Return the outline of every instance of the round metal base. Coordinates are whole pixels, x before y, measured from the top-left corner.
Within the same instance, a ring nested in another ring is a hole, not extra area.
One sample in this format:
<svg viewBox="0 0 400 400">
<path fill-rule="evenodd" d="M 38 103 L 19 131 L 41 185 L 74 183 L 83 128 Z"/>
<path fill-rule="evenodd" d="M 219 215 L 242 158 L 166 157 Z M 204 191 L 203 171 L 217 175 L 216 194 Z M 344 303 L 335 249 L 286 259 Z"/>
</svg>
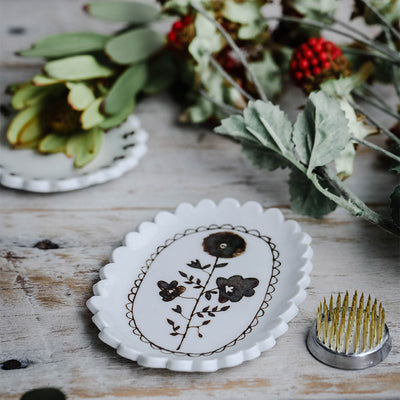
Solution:
<svg viewBox="0 0 400 400">
<path fill-rule="evenodd" d="M 365 369 L 373 366 L 384 360 L 391 350 L 391 341 L 388 328 L 385 324 L 385 332 L 382 342 L 374 348 L 364 352 L 347 354 L 334 351 L 328 348 L 322 343 L 320 341 L 317 336 L 316 321 L 314 321 L 307 338 L 307 346 L 312 355 L 318 360 L 332 367 L 351 370 Z"/>
</svg>

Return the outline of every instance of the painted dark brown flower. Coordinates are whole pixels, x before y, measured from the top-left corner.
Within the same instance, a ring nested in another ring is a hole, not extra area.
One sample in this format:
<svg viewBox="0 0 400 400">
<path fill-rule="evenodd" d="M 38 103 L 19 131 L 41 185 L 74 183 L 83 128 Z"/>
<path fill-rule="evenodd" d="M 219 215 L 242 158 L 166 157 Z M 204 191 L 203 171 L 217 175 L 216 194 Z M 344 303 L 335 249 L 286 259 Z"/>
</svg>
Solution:
<svg viewBox="0 0 400 400">
<path fill-rule="evenodd" d="M 162 297 L 163 301 L 164 301 L 168 302 L 173 300 L 177 297 L 181 295 L 187 289 L 183 286 L 178 286 L 178 281 L 174 280 L 169 283 L 165 281 L 160 280 L 157 284 L 160 289 L 159 295 Z"/>
<path fill-rule="evenodd" d="M 241 300 L 244 297 L 242 296 L 249 297 L 253 296 L 255 292 L 254 288 L 258 286 L 259 280 L 255 278 L 244 278 L 240 275 L 236 275 L 229 278 L 223 278 L 221 277 L 217 278 L 216 283 L 219 290 L 219 302 L 224 303 L 228 301 L 237 302 Z"/>
<path fill-rule="evenodd" d="M 232 258 L 237 256 L 241 254 L 245 251 L 246 247 L 246 243 L 244 239 L 240 236 L 234 233 L 230 232 L 220 232 L 209 235 L 203 241 L 203 247 L 204 251 L 213 256 L 220 258 Z"/>
</svg>

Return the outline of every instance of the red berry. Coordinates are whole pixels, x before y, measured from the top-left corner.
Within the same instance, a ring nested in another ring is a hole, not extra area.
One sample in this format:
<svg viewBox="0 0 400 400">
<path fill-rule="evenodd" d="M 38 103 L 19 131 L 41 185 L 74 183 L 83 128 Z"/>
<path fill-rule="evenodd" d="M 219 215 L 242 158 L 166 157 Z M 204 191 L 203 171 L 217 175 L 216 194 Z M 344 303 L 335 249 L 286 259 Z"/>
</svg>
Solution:
<svg viewBox="0 0 400 400">
<path fill-rule="evenodd" d="M 324 46 L 323 46 L 326 51 L 332 51 L 333 47 L 334 49 L 334 44 L 331 42 L 328 41 L 324 43 Z"/>
<path fill-rule="evenodd" d="M 183 28 L 183 24 L 182 21 L 178 20 L 180 21 L 176 21 L 172 26 L 173 29 L 176 30 L 181 30 Z"/>
<path fill-rule="evenodd" d="M 319 75 L 321 73 L 321 69 L 319 67 L 315 67 L 313 70 L 313 74 L 315 75 Z"/>
<path fill-rule="evenodd" d="M 317 42 L 317 39 L 315 38 L 310 38 L 308 42 L 310 46 L 314 46 Z"/>
<path fill-rule="evenodd" d="M 177 37 L 176 33 L 174 31 L 170 31 L 167 36 L 169 42 L 175 42 Z"/>
<path fill-rule="evenodd" d="M 325 69 L 329 69 L 331 65 L 330 62 L 326 61 L 324 63 L 323 61 L 322 68 Z"/>
<path fill-rule="evenodd" d="M 322 51 L 322 45 L 320 43 L 316 43 L 313 47 L 314 51 L 318 53 Z"/>
<path fill-rule="evenodd" d="M 309 46 L 308 48 L 307 44 L 304 43 L 300 46 L 303 51 L 305 51 L 309 49 Z"/>
<path fill-rule="evenodd" d="M 290 66 L 291 69 L 294 70 L 297 68 L 297 62 L 294 60 L 292 60 Z"/>
<path fill-rule="evenodd" d="M 304 73 L 305 76 L 310 76 L 311 75 L 311 71 L 307 69 Z"/>
<path fill-rule="evenodd" d="M 183 20 L 183 22 L 185 25 L 189 25 L 192 21 L 192 16 L 188 15 L 186 15 Z"/>
<path fill-rule="evenodd" d="M 309 64 L 307 60 L 304 59 L 300 60 L 299 65 L 299 66 L 301 69 L 306 70 L 308 68 Z"/>
<path fill-rule="evenodd" d="M 303 73 L 299 71 L 298 70 L 295 74 L 295 77 L 297 81 L 300 81 L 303 77 Z"/>
<path fill-rule="evenodd" d="M 321 51 L 319 54 L 319 59 L 322 61 L 326 61 L 328 59 L 328 55 L 325 51 Z"/>
<path fill-rule="evenodd" d="M 306 58 L 310 58 L 313 57 L 313 52 L 309 49 L 308 49 L 304 51 L 304 55 Z"/>
</svg>

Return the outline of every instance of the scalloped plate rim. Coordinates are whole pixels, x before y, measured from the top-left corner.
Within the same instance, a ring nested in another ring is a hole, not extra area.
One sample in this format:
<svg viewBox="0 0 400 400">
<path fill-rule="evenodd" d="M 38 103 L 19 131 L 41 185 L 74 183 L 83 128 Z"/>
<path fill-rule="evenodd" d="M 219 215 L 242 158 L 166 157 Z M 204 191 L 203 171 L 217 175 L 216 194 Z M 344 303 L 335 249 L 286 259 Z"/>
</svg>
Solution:
<svg viewBox="0 0 400 400">
<path fill-rule="evenodd" d="M 135 168 L 139 161 L 147 153 L 147 147 L 148 133 L 141 125 L 140 120 L 137 115 L 131 114 L 122 124 L 107 131 L 107 135 L 112 134 L 114 129 L 135 129 L 135 147 L 126 149 L 125 154 L 126 158 L 113 161 L 110 166 L 105 166 L 93 171 L 80 176 L 67 177 L 52 179 L 38 179 L 26 177 L 20 174 L 10 173 L 4 165 L 0 168 L 0 185 L 7 188 L 26 191 L 36 193 L 53 193 L 73 191 L 100 184 L 116 179 L 120 177 L 131 169 Z M 16 151 L 11 149 L 9 151 Z"/>
</svg>

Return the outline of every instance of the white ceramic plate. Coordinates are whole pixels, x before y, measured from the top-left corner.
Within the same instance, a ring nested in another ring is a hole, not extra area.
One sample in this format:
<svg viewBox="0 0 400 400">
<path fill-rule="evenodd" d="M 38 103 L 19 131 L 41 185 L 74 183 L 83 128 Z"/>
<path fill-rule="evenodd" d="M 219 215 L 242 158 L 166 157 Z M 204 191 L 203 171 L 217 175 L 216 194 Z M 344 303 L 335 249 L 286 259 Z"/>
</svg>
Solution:
<svg viewBox="0 0 400 400">
<path fill-rule="evenodd" d="M 73 167 L 73 160 L 62 154 L 42 155 L 30 149 L 18 150 L 12 150 L 7 142 L 4 133 L 0 139 L 0 184 L 9 188 L 26 190 L 26 191 L 47 193 L 69 191 L 79 189 L 108 181 L 117 178 L 137 165 L 139 160 L 147 151 L 146 143 L 148 135 L 141 127 L 138 117 L 131 115 L 123 124 L 105 133 L 102 149 L 94 160 L 83 168 L 78 169 Z"/>
<path fill-rule="evenodd" d="M 100 331 L 99 336 L 102 341 L 117 349 L 117 353 L 146 367 L 163 368 L 180 371 L 198 371 L 207 372 L 240 364 L 244 361 L 258 357 L 260 353 L 273 347 L 276 339 L 288 329 L 287 323 L 299 312 L 297 307 L 306 297 L 305 289 L 308 284 L 312 253 L 310 236 L 302 232 L 299 225 L 293 221 L 286 221 L 278 209 L 263 210 L 260 204 L 251 201 L 242 206 L 235 200 L 227 198 L 218 204 L 206 199 L 195 206 L 185 203 L 179 205 L 174 214 L 160 211 L 153 222 L 142 222 L 137 231 L 128 233 L 125 239 L 125 245 L 114 250 L 111 263 L 100 270 L 101 279 L 93 288 L 95 296 L 88 300 L 87 306 L 94 315 L 93 320 Z"/>
</svg>

